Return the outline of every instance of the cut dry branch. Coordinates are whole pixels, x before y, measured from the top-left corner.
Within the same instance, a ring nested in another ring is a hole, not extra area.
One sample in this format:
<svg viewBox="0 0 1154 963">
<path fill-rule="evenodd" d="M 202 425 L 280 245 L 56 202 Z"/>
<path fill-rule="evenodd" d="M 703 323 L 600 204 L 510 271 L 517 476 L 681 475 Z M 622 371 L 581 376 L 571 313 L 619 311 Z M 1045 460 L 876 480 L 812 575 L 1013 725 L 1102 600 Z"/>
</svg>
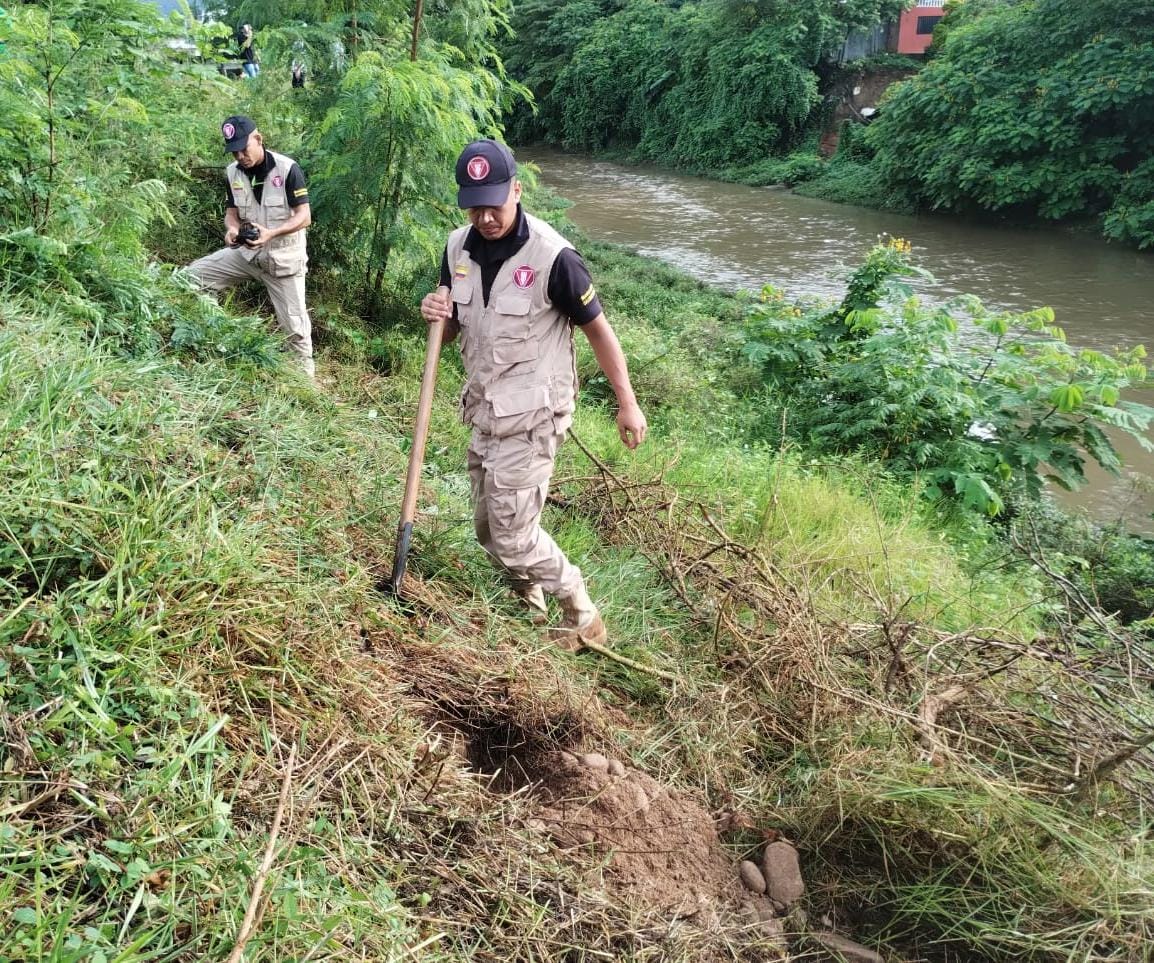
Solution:
<svg viewBox="0 0 1154 963">
<path fill-rule="evenodd" d="M 225 963 L 238 963 L 242 959 L 245 946 L 255 930 L 256 919 L 265 883 L 273 863 L 279 833 L 290 790 L 296 754 L 296 744 L 291 749 L 286 765 L 280 791 L 278 806 L 273 819 L 268 842 L 263 859 L 254 878 L 253 890 L 233 950 Z"/>
</svg>

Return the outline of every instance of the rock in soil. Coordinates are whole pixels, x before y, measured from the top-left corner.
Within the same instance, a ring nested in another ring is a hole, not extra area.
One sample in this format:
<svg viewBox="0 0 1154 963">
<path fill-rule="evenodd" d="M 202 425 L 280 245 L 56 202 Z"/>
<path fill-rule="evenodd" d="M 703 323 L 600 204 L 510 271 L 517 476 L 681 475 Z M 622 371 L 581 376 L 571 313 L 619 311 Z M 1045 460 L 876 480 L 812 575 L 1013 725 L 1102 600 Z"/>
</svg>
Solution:
<svg viewBox="0 0 1154 963">
<path fill-rule="evenodd" d="M 762 862 L 762 869 L 767 885 L 767 893 L 772 900 L 789 906 L 804 896 L 805 886 L 800 870 L 797 851 L 789 844 L 783 841 L 777 841 L 766 846 Z"/>
<path fill-rule="evenodd" d="M 740 863 L 739 871 L 741 879 L 746 888 L 752 892 L 760 895 L 766 892 L 767 884 L 763 874 L 756 864 L 749 860 L 745 860 Z"/>
<path fill-rule="evenodd" d="M 606 757 L 599 753 L 587 753 L 581 757 L 582 763 L 588 768 L 597 772 L 607 772 L 609 769 L 609 763 Z"/>
</svg>

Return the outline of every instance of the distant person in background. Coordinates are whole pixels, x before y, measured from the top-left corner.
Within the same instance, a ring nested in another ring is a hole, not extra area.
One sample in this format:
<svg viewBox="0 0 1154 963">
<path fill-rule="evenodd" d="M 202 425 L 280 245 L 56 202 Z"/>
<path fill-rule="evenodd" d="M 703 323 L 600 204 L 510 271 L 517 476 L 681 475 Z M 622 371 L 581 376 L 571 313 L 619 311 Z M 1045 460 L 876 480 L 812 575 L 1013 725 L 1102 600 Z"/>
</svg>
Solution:
<svg viewBox="0 0 1154 963">
<path fill-rule="evenodd" d="M 293 159 L 264 148 L 263 137 L 249 117 L 230 116 L 221 125 L 225 150 L 232 153 L 235 159 L 226 172 L 225 247 L 192 263 L 187 270 L 207 289 L 219 292 L 249 279 L 263 282 L 273 305 L 279 329 L 286 335 L 287 347 L 310 378 L 315 375 L 310 320 L 305 301 L 305 278 L 307 270 L 306 228 L 311 224 L 311 208 L 303 172 Z"/>
<path fill-rule="evenodd" d="M 241 49 L 241 58 L 243 62 L 243 68 L 245 75 L 249 78 L 255 78 L 260 72 L 259 58 L 255 50 L 254 44 L 253 27 L 249 24 L 244 24 L 241 29 L 240 39 Z"/>
<path fill-rule="evenodd" d="M 305 79 L 306 69 L 304 64 L 300 61 L 294 60 L 291 67 L 291 84 L 293 88 L 303 88 L 305 85 Z"/>
</svg>

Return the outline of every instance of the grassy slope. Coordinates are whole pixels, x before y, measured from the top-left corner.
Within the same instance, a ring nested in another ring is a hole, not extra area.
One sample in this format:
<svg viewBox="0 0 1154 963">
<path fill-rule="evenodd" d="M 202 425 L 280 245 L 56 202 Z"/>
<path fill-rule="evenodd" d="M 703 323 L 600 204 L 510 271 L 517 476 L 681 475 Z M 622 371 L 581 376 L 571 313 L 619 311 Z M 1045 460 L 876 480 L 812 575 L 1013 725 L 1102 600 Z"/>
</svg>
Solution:
<svg viewBox="0 0 1154 963">
<path fill-rule="evenodd" d="M 659 430 L 636 459 L 619 449 L 608 413 L 591 403 L 580 412 L 573 442 L 564 448 L 546 524 L 587 573 L 622 652 L 683 677 L 674 688 L 605 660 L 551 651 L 509 605 L 471 537 L 463 463 L 465 430 L 454 421 L 455 363 L 443 365 L 407 608 L 378 591 L 388 570 L 420 363 L 421 332 L 388 334 L 389 377 L 352 363 L 327 365 L 336 382 L 318 392 L 288 372 L 183 360 L 171 354 L 120 357 L 36 299 L 8 298 L 0 309 L 0 395 L 4 400 L 0 469 L 10 490 L 0 540 L 0 693 L 5 703 L 0 750 L 0 959 L 222 959 L 234 942 L 267 841 L 291 746 L 297 747 L 288 807 L 250 959 L 561 959 L 576 946 L 626 959 L 705 959 L 735 936 L 659 929 L 580 884 L 574 870 L 524 824 L 532 797 L 491 792 L 441 748 L 457 738 L 481 747 L 495 733 L 616 751 L 663 781 L 798 840 L 818 908 L 831 908 L 860 936 L 887 934 L 933 959 L 1110 948 L 1117 959 L 1139 957 L 1150 868 L 1123 804 L 1102 800 L 1098 825 L 1040 788 L 1066 760 L 1030 753 L 1032 709 L 1014 695 L 1037 686 L 1060 692 L 1051 660 L 1031 649 L 987 680 L 981 642 L 957 633 L 973 624 L 1006 646 L 1033 635 L 1035 586 L 1000 572 L 966 573 L 946 541 L 919 518 L 911 496 L 860 465 L 812 466 L 794 452 L 746 451 L 727 440 L 744 415 L 701 361 L 732 338 L 735 305 L 662 269 L 601 248 L 589 252 Z M 967 714 L 941 704 L 942 726 L 923 724 L 927 697 L 957 679 L 972 680 Z M 736 860 L 761 837 L 742 830 L 725 838 Z M 589 402 L 604 389 L 589 377 Z"/>
</svg>

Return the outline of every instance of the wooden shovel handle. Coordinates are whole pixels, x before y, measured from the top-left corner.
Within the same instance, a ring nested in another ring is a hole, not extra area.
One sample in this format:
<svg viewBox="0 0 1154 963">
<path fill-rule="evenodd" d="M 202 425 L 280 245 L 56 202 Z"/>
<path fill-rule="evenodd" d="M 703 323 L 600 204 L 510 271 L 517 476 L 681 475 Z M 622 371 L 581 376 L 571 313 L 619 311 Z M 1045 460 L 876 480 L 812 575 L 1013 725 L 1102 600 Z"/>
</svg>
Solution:
<svg viewBox="0 0 1154 963">
<path fill-rule="evenodd" d="M 391 584 L 392 593 L 399 595 L 406 565 L 418 498 L 427 436 L 436 381 L 444 325 L 444 321 L 436 321 L 428 324 L 425 360 L 420 389 L 417 412 L 405 484 Z"/>
<path fill-rule="evenodd" d="M 425 360 L 420 389 L 417 412 L 401 510 L 401 524 L 414 521 L 419 492 L 420 482 L 432 405 L 434 395 L 444 321 L 428 322 L 428 326 Z"/>
</svg>

